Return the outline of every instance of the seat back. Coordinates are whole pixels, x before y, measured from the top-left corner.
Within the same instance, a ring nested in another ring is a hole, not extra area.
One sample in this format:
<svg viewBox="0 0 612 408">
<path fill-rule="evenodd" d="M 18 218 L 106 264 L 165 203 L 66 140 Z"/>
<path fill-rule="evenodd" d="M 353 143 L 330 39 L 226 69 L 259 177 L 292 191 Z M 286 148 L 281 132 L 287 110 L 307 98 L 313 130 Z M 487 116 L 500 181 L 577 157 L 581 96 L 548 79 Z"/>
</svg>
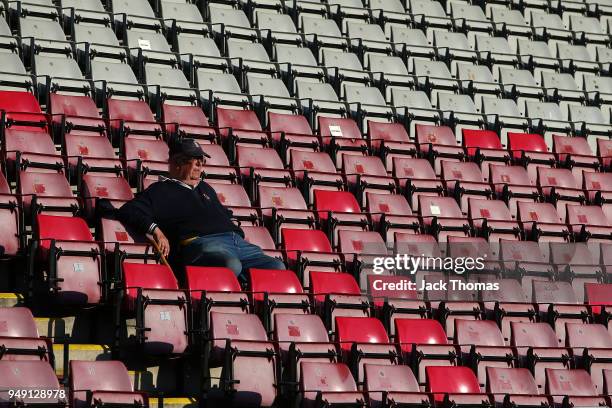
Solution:
<svg viewBox="0 0 612 408">
<path fill-rule="evenodd" d="M 480 393 L 480 387 L 477 379 L 474 373 L 469 367 L 459 366 L 444 367 L 432 366 L 426 367 L 426 391 L 434 393 L 434 397 L 435 401 L 440 402 L 444 400 L 444 393 L 456 394 L 471 393 Z"/>
<path fill-rule="evenodd" d="M 493 346 L 504 346 L 505 344 L 504 338 L 499 328 L 495 322 L 490 320 L 472 320 L 454 319 L 455 329 L 455 336 L 454 338 L 455 344 L 462 345 Z"/>
<path fill-rule="evenodd" d="M 536 395 L 540 393 L 534 378 L 527 368 L 514 368 L 486 367 L 487 379 L 487 392 L 494 394 Z"/>
</svg>

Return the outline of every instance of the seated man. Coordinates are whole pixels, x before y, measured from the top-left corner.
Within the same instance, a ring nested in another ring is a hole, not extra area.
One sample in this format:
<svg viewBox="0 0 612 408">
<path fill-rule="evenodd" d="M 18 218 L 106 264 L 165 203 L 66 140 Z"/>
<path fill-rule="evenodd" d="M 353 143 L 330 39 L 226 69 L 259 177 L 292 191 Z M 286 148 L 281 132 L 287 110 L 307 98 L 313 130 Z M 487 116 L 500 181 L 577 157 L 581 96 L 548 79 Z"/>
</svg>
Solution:
<svg viewBox="0 0 612 408">
<path fill-rule="evenodd" d="M 242 282 L 246 281 L 248 268 L 277 269 L 285 269 L 283 262 L 275 258 L 265 255 L 259 247 L 245 241 L 243 231 L 231 221 L 232 213 L 221 204 L 214 189 L 201 178 L 202 167 L 207 156 L 194 139 L 181 139 L 170 145 L 169 176 L 153 184 L 117 210 L 116 215 L 118 220 L 155 240 L 164 256 L 168 256 L 171 244 L 181 248 L 175 253 L 184 265 L 213 266 L 224 266 L 232 269 Z"/>
</svg>

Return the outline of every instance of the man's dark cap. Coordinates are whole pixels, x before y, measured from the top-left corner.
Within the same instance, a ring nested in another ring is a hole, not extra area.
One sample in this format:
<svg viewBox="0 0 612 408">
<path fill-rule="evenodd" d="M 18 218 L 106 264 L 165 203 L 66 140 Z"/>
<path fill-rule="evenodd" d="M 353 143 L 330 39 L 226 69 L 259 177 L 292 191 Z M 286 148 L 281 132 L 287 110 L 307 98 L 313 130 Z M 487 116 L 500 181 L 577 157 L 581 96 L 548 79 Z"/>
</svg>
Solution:
<svg viewBox="0 0 612 408">
<path fill-rule="evenodd" d="M 177 154 L 182 154 L 188 157 L 193 158 L 210 158 L 211 156 L 204 152 L 199 143 L 195 139 L 189 138 L 183 138 L 181 139 L 176 139 L 170 145 L 169 155 L 173 156 Z"/>
</svg>

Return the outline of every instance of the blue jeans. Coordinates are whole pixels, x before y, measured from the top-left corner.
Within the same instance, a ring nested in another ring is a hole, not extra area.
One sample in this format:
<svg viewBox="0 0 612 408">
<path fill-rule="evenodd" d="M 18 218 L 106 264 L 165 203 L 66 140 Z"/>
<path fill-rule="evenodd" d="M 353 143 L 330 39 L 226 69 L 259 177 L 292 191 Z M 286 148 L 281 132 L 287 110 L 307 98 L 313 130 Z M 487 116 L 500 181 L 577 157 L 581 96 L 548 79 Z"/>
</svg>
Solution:
<svg viewBox="0 0 612 408">
<path fill-rule="evenodd" d="M 241 236 L 233 232 L 213 234 L 197 238 L 182 249 L 182 257 L 184 265 L 205 266 L 217 266 L 230 268 L 243 284 L 247 281 L 247 272 L 249 268 L 272 269 L 286 269 L 284 263 L 278 259 L 269 256 L 264 254 L 261 248 L 244 240 Z"/>
</svg>

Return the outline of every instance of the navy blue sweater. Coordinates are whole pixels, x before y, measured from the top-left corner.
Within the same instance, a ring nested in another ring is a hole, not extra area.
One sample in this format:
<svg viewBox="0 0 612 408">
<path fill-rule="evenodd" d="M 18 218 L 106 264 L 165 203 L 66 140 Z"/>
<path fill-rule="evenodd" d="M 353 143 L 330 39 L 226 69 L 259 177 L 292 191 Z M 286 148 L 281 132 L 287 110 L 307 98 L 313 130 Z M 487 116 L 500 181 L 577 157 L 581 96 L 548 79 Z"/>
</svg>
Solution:
<svg viewBox="0 0 612 408">
<path fill-rule="evenodd" d="M 226 232 L 235 232 L 244 237 L 242 230 L 231 221 L 232 212 L 223 206 L 217 197 L 215 190 L 203 180 L 193 189 L 187 187 L 174 180 L 167 179 L 153 184 L 117 210 L 116 215 L 118 220 L 144 234 L 148 232 L 152 224 L 156 223 L 171 243 L 176 243 L 188 238 Z"/>
</svg>

